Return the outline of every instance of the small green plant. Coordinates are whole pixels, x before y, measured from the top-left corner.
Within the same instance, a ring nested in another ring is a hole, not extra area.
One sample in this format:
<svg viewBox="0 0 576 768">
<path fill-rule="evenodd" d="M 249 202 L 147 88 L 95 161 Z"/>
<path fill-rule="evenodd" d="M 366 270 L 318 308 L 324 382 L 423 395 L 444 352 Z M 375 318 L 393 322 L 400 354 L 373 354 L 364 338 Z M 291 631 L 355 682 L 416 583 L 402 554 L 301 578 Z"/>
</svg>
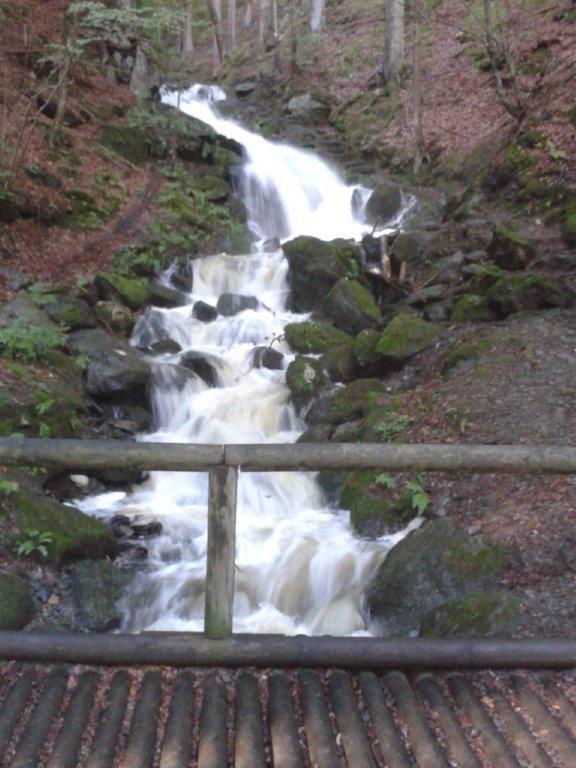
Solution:
<svg viewBox="0 0 576 768">
<path fill-rule="evenodd" d="M 385 421 L 375 425 L 374 430 L 379 440 L 383 441 L 391 441 L 399 437 L 407 427 L 411 420 L 409 416 L 401 414 L 390 413 Z"/>
<path fill-rule="evenodd" d="M 57 302 L 57 298 L 43 282 L 37 282 L 28 288 L 28 294 L 37 306 L 44 307 L 55 304 Z"/>
<path fill-rule="evenodd" d="M 358 262 L 354 258 L 350 258 L 346 275 L 347 279 L 357 279 L 359 275 L 359 269 Z"/>
<path fill-rule="evenodd" d="M 430 506 L 430 500 L 423 487 L 421 482 L 418 480 L 407 481 L 404 487 L 405 491 L 411 495 L 411 503 L 413 508 L 417 511 L 419 515 L 424 515 Z"/>
<path fill-rule="evenodd" d="M 31 325 L 25 326 L 17 320 L 13 325 L 7 328 L 0 329 L 0 353 L 13 358 L 17 358 L 29 362 L 33 362 L 45 359 L 48 353 L 62 346 L 65 340 L 65 332 L 60 328 Z"/>
<path fill-rule="evenodd" d="M 567 155 L 565 151 L 558 148 L 554 142 L 550 138 L 546 142 L 546 146 L 549 154 L 552 159 L 556 161 L 561 160 L 567 160 Z"/>
<path fill-rule="evenodd" d="M 0 496 L 9 496 L 17 492 L 19 488 L 19 484 L 15 481 L 5 480 L 0 479 Z"/>
<path fill-rule="evenodd" d="M 390 490 L 395 488 L 396 484 L 396 481 L 393 476 L 388 473 L 383 473 L 376 477 L 375 483 L 381 485 Z"/>
<path fill-rule="evenodd" d="M 25 537 L 16 542 L 15 551 L 18 556 L 28 556 L 36 553 L 45 558 L 49 557 L 47 547 L 53 540 L 53 534 L 49 532 L 42 532 L 37 529 L 29 528 L 24 531 Z"/>
</svg>

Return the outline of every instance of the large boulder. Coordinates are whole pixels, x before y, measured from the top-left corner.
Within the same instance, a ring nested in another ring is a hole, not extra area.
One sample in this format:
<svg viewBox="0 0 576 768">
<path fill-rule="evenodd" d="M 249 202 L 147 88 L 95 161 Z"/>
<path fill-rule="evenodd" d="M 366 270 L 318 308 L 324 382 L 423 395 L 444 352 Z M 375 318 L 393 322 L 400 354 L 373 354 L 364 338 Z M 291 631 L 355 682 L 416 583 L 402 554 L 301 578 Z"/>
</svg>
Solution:
<svg viewBox="0 0 576 768">
<path fill-rule="evenodd" d="M 379 472 L 372 470 L 354 470 L 346 473 L 340 492 L 340 503 L 343 508 L 350 510 L 350 522 L 356 533 L 373 539 L 402 530 L 418 513 L 413 506 L 411 494 L 405 492 L 398 496 L 394 496 L 378 484 L 377 480 Z"/>
<path fill-rule="evenodd" d="M 298 356 L 288 367 L 286 374 L 286 383 L 291 393 L 294 404 L 299 408 L 307 404 L 327 383 L 327 378 L 320 363 L 314 358 L 302 356 Z"/>
<path fill-rule="evenodd" d="M 525 269 L 537 256 L 537 252 L 535 246 L 526 238 L 511 229 L 500 227 L 495 230 L 492 240 L 488 247 L 488 254 L 497 266 L 505 270 L 512 271 L 517 271 Z"/>
<path fill-rule="evenodd" d="M 64 295 L 58 295 L 53 297 L 53 301 L 46 304 L 45 308 L 46 312 L 53 321 L 59 325 L 63 326 L 72 331 L 82 329 L 96 327 L 96 322 L 88 304 L 82 299 Z"/>
<path fill-rule="evenodd" d="M 397 236 L 392 245 L 391 250 L 391 255 L 399 262 L 417 263 L 422 261 L 426 250 L 434 240 L 435 236 L 426 230 L 412 230 L 402 232 Z"/>
<path fill-rule="evenodd" d="M 508 634 L 513 630 L 518 621 L 519 609 L 518 600 L 512 596 L 502 592 L 471 595 L 451 600 L 434 608 L 424 615 L 421 621 L 419 635 L 425 637 L 437 638 L 454 637 L 489 637 L 497 635 Z"/>
<path fill-rule="evenodd" d="M 371 194 L 367 202 L 364 212 L 365 221 L 371 225 L 383 225 L 395 218 L 400 213 L 403 203 L 401 190 L 398 186 L 391 184 L 381 184 L 376 187 Z"/>
<path fill-rule="evenodd" d="M 470 294 L 460 298 L 455 302 L 450 314 L 450 321 L 457 323 L 469 323 L 486 322 L 495 319 L 495 315 L 488 305 L 487 299 L 483 296 L 475 294 Z"/>
<path fill-rule="evenodd" d="M 145 400 L 145 390 L 150 374 L 150 365 L 146 360 L 124 341 L 115 339 L 99 329 L 75 331 L 67 337 L 67 346 L 71 354 L 82 357 L 86 362 L 86 389 L 90 395 L 104 397 L 134 397 L 140 400 Z"/>
<path fill-rule="evenodd" d="M 330 107 L 308 92 L 291 97 L 286 106 L 286 111 L 294 118 L 300 122 L 309 123 L 321 122 L 326 121 L 330 114 Z"/>
<path fill-rule="evenodd" d="M 332 322 L 335 327 L 354 336 L 367 328 L 376 328 L 381 325 L 382 319 L 378 308 L 370 291 L 355 280 L 350 280 L 342 277 L 334 286 L 324 299 L 321 306 L 322 314 Z"/>
<path fill-rule="evenodd" d="M 575 301 L 575 294 L 573 290 L 561 281 L 538 274 L 525 274 L 521 275 L 506 275 L 496 282 L 486 295 L 488 306 L 502 319 L 514 313 L 526 310 L 531 311 L 552 308 L 568 308 L 573 306 Z"/>
<path fill-rule="evenodd" d="M 144 278 L 129 278 L 110 272 L 101 272 L 96 277 L 94 283 L 97 294 L 99 299 L 109 301 L 118 301 L 131 309 L 136 310 L 140 309 L 145 304 L 148 297 L 148 281 Z"/>
<path fill-rule="evenodd" d="M 335 390 L 330 394 L 320 421 L 327 423 L 338 424 L 352 421 L 365 415 L 378 403 L 386 388 L 385 383 L 377 379 L 358 379 Z"/>
<path fill-rule="evenodd" d="M 22 630 L 34 617 L 36 612 L 34 602 L 30 592 L 24 581 L 15 575 L 0 572 L 0 631 L 15 630 Z"/>
<path fill-rule="evenodd" d="M 73 565 L 71 569 L 71 578 L 73 591 L 78 607 L 81 622 L 87 631 L 104 632 L 111 631 L 120 627 L 122 616 L 118 604 L 125 592 L 132 577 L 128 571 L 120 569 L 108 560 L 85 560 Z"/>
<path fill-rule="evenodd" d="M 26 539 L 30 531 L 49 534 L 51 539 L 45 544 L 47 553 L 43 560 L 56 564 L 61 564 L 81 559 L 98 559 L 116 556 L 116 541 L 109 529 L 102 521 L 83 513 L 74 507 L 61 504 L 45 497 L 33 494 L 23 490 L 19 490 L 10 496 L 10 504 L 13 514 L 12 520 L 17 531 L 12 538 L 13 545 Z"/>
<path fill-rule="evenodd" d="M 216 368 L 210 363 L 205 354 L 194 351 L 190 351 L 183 354 L 178 362 L 180 366 L 192 372 L 198 376 L 210 387 L 217 387 L 219 379 Z"/>
<path fill-rule="evenodd" d="M 348 334 L 335 328 L 331 325 L 322 321 L 310 320 L 299 323 L 292 323 L 287 325 L 284 330 L 286 340 L 292 349 L 297 352 L 304 354 L 317 354 L 323 352 L 337 345 L 349 343 L 352 339 Z"/>
<path fill-rule="evenodd" d="M 377 354 L 386 365 L 392 368 L 400 367 L 412 357 L 433 344 L 438 337 L 439 329 L 437 325 L 425 321 L 413 314 L 403 313 L 393 318 L 381 335 L 376 348 Z"/>
<path fill-rule="evenodd" d="M 386 635 L 404 635 L 418 631 L 423 617 L 433 609 L 452 599 L 491 592 L 496 588 L 506 562 L 504 554 L 500 548 L 480 537 L 469 536 L 465 531 L 456 528 L 446 521 L 429 521 L 408 535 L 390 550 L 368 590 L 367 599 L 372 615 L 381 625 Z"/>
<path fill-rule="evenodd" d="M 20 291 L 13 300 L 0 308 L 0 328 L 7 328 L 18 322 L 19 328 L 40 328 L 50 331 L 57 329 L 57 325 L 50 317 L 46 311 L 38 306 L 30 295 L 24 291 Z"/>
<path fill-rule="evenodd" d="M 233 316 L 247 310 L 257 310 L 260 306 L 260 302 L 255 296 L 251 296 L 236 294 L 224 293 L 219 298 L 216 307 L 217 312 L 224 316 Z"/>
<path fill-rule="evenodd" d="M 358 267 L 360 255 L 358 245 L 342 239 L 326 242 L 313 237 L 302 236 L 284 244 L 283 249 L 289 264 L 288 278 L 291 290 L 291 306 L 295 312 L 306 312 L 314 310 L 337 281 Z"/>
<path fill-rule="evenodd" d="M 95 315 L 100 322 L 115 333 L 128 338 L 134 329 L 135 321 L 135 317 L 133 312 L 127 306 L 115 301 L 98 301 L 94 309 Z"/>
<path fill-rule="evenodd" d="M 175 308 L 185 306 L 190 303 L 187 296 L 180 291 L 169 287 L 157 282 L 152 282 L 148 288 L 147 300 L 149 304 L 164 308 Z"/>
</svg>

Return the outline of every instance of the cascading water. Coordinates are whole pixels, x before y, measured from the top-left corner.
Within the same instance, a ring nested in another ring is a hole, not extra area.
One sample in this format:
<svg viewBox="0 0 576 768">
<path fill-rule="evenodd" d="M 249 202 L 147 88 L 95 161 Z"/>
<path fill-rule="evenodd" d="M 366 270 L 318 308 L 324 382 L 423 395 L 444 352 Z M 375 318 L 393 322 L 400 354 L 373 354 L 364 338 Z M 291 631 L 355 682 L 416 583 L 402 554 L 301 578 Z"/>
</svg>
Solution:
<svg viewBox="0 0 576 768">
<path fill-rule="evenodd" d="M 256 346 L 271 346 L 284 354 L 284 369 L 294 356 L 279 338 L 288 323 L 306 319 L 287 311 L 287 266 L 282 251 L 241 256 L 216 255 L 193 261 L 193 289 L 189 306 L 171 310 L 151 308 L 140 318 L 134 331 L 133 344 L 145 347 L 162 339 L 174 339 L 184 351 L 155 358 L 152 398 L 156 432 L 140 439 L 161 442 L 208 443 L 267 443 L 295 441 L 304 428 L 289 399 L 284 370 L 271 370 L 253 365 Z M 233 629 L 238 632 L 300 633 L 344 635 L 371 631 L 362 604 L 362 591 L 387 551 L 403 534 L 366 542 L 354 536 L 345 511 L 328 507 L 312 473 L 243 474 L 238 489 L 236 580 Z M 150 542 L 147 570 L 138 575 L 124 604 L 124 630 L 202 630 L 207 537 L 206 532 L 207 482 L 206 474 L 157 472 L 130 493 L 108 493 L 79 502 L 84 511 L 106 517 L 120 513 L 135 518 L 161 520 L 164 532 Z M 197 86 L 186 94 L 166 93 L 163 100 L 211 125 L 218 132 L 243 144 L 247 159 L 243 170 L 242 191 L 249 215 L 249 226 L 258 239 L 293 237 L 304 233 L 329 240 L 337 237 L 358 238 L 367 230 L 352 201 L 365 198 L 365 190 L 347 186 L 322 160 L 312 154 L 265 140 L 217 114 L 212 103 L 222 96 L 221 91 Z M 258 307 L 205 323 L 193 318 L 192 305 L 200 300 L 214 306 L 224 293 L 258 297 Z M 183 356 L 192 354 L 203 362 L 197 374 L 178 365 Z"/>
</svg>

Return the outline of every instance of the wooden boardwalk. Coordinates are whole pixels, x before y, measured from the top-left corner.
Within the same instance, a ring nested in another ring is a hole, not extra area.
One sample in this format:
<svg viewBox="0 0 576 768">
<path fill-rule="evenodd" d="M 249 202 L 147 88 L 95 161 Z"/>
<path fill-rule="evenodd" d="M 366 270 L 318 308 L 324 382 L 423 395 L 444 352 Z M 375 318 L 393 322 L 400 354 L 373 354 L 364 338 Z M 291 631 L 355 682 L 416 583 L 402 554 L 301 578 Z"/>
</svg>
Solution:
<svg viewBox="0 0 576 768">
<path fill-rule="evenodd" d="M 377 768 L 450 768 L 576 768 L 576 672 L 441 672 L 410 675 L 397 671 L 357 672 L 329 669 L 177 669 L 170 667 L 125 668 L 28 665 L 10 662 L 0 671 L 0 765 L 12 768 L 215 768 Z"/>
</svg>

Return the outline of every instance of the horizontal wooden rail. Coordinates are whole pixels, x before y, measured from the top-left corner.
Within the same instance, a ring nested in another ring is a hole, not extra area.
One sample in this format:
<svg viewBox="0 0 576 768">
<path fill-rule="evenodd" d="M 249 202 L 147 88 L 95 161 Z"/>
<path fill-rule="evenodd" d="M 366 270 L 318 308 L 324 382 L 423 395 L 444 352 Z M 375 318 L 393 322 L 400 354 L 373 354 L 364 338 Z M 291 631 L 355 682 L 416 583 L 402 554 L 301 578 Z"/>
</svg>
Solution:
<svg viewBox="0 0 576 768">
<path fill-rule="evenodd" d="M 167 665 L 181 667 L 206 666 L 226 666 L 295 667 L 302 666 L 341 667 L 352 669 L 387 668 L 399 669 L 566 668 L 576 668 L 576 641 L 562 640 L 457 640 L 357 638 L 260 635 L 236 635 L 230 638 L 213 640 L 199 634 L 183 633 L 148 633 L 137 635 L 118 634 L 114 635 L 58 634 L 16 632 L 0 632 L 0 659 L 30 662 L 93 664 L 110 666 L 131 665 Z"/>
<path fill-rule="evenodd" d="M 576 474 L 576 447 L 537 445 L 518 446 L 504 445 L 434 445 L 326 444 L 202 445 L 99 440 L 4 439 L 0 440 L 0 466 L 21 466 L 48 465 L 64 470 L 88 470 L 118 468 L 133 470 L 205 471 L 218 466 L 236 467 L 244 471 L 299 471 L 340 470 L 356 468 L 375 468 L 391 471 L 427 471 L 456 472 L 463 471 L 528 474 L 541 473 Z"/>
</svg>

